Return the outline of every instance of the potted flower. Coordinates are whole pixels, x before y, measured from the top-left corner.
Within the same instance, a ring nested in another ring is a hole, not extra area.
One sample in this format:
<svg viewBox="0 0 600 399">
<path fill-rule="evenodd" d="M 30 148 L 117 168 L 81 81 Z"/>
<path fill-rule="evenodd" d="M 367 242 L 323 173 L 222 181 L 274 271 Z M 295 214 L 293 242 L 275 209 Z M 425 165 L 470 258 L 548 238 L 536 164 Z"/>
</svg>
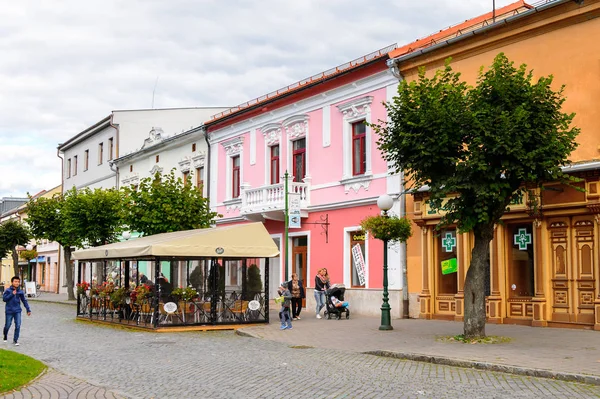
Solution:
<svg viewBox="0 0 600 399">
<path fill-rule="evenodd" d="M 113 304 L 115 308 L 117 308 L 125 304 L 125 300 L 127 296 L 127 291 L 125 287 L 120 287 L 112 292 L 110 295 L 110 299 Z"/>
<path fill-rule="evenodd" d="M 190 286 L 189 286 L 184 289 L 183 290 L 182 295 L 182 299 L 185 301 L 190 301 L 197 297 L 198 293 L 196 289 Z"/>
<path fill-rule="evenodd" d="M 134 290 L 132 292 L 130 296 L 132 301 L 133 302 L 138 305 L 142 305 L 146 299 L 150 296 L 151 292 L 150 286 L 146 284 L 141 284 L 137 286 L 136 286 Z"/>
<path fill-rule="evenodd" d="M 77 294 L 79 295 L 86 296 L 86 291 L 90 288 L 90 284 L 88 282 L 84 281 L 81 282 L 76 285 Z"/>
</svg>

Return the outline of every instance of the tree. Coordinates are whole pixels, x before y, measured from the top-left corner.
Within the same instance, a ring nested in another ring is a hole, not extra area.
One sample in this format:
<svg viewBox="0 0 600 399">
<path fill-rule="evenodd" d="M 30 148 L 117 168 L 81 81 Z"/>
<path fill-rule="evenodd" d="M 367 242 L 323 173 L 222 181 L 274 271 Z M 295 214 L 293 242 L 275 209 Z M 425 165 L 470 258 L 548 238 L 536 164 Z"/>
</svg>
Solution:
<svg viewBox="0 0 600 399">
<path fill-rule="evenodd" d="M 420 69 L 418 80 L 411 82 L 402 81 L 392 102 L 387 104 L 389 121 L 372 126 L 379 136 L 378 145 L 385 159 L 393 164 L 396 172 L 404 170 L 412 181 L 411 190 L 427 185 L 429 189 L 428 203 L 433 211 L 445 210 L 438 227 L 455 223 L 460 232 L 472 232 L 474 237 L 471 263 L 465 279 L 465 305 L 464 333 L 466 338 L 485 337 L 485 268 L 494 229 L 512 200 L 522 195 L 527 184 L 539 187 L 546 181 L 560 181 L 567 184 L 574 180 L 563 174 L 561 166 L 567 164 L 569 155 L 577 146 L 575 139 L 580 130 L 570 126 L 575 114 L 561 113 L 564 86 L 556 91 L 552 89 L 553 76 L 541 77 L 535 82 L 531 71 L 524 64 L 517 68 L 501 52 L 487 71 L 480 70 L 476 86 L 472 87 L 460 80 L 460 74 L 453 71 L 449 62 L 431 78 L 427 78 L 424 69 Z"/>
<path fill-rule="evenodd" d="M 31 235 L 29 228 L 24 224 L 15 220 L 9 220 L 0 224 L 0 254 L 0 258 L 5 257 L 10 250 L 12 253 L 14 276 L 19 275 L 18 262 L 19 255 L 17 249 L 19 245 L 24 246 L 29 242 Z"/>
<path fill-rule="evenodd" d="M 208 200 L 202 196 L 202 192 L 192 185 L 189 175 L 184 183 L 181 178 L 176 178 L 173 169 L 169 175 L 162 176 L 158 173 L 153 177 L 145 178 L 141 180 L 138 188 L 128 187 L 124 188 L 127 206 L 125 217 L 126 222 L 131 229 L 147 235 L 152 235 L 161 233 L 210 227 L 214 220 L 219 214 L 211 212 Z"/>
<path fill-rule="evenodd" d="M 63 195 L 56 195 L 52 198 L 45 198 L 41 197 L 28 203 L 28 222 L 35 237 L 58 242 L 63 248 L 66 271 L 66 282 L 69 301 L 75 299 L 73 270 L 71 266 L 71 254 L 74 248 L 81 248 L 85 246 L 97 246 L 116 241 L 116 237 L 123 230 L 122 195 L 119 191 L 112 189 L 97 189 L 93 190 L 86 188 L 78 191 L 74 188 Z"/>
</svg>

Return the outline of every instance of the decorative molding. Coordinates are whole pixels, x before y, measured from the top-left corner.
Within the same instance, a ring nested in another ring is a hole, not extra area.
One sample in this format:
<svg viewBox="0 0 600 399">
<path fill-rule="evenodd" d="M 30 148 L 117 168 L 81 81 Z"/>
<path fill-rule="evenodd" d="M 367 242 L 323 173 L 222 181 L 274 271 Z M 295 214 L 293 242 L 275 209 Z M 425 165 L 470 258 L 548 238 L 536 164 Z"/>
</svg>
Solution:
<svg viewBox="0 0 600 399">
<path fill-rule="evenodd" d="M 241 153 L 243 149 L 243 141 L 244 141 L 242 136 L 240 136 L 228 141 L 221 143 L 221 144 L 225 150 L 228 156 L 233 156 L 237 155 Z"/>
<path fill-rule="evenodd" d="M 373 96 L 365 96 L 360 98 L 359 98 L 337 106 L 337 107 L 342 114 L 345 120 L 365 118 L 370 111 L 370 107 L 373 100 Z"/>
<path fill-rule="evenodd" d="M 181 172 L 189 172 L 191 168 L 192 158 L 189 156 L 185 156 L 177 163 L 179 164 L 179 168 Z"/>
<path fill-rule="evenodd" d="M 161 167 L 157 164 L 156 164 L 151 168 L 150 173 L 151 174 L 149 175 L 154 176 L 157 172 L 162 175 L 163 169 L 163 167 Z"/>
<path fill-rule="evenodd" d="M 242 199 L 240 198 L 235 198 L 235 199 L 223 201 L 223 204 L 226 208 L 226 213 L 232 213 L 230 212 L 240 211 L 242 206 Z"/>
<path fill-rule="evenodd" d="M 130 185 L 139 185 L 139 181 L 140 181 L 138 172 L 135 172 L 125 176 L 121 181 L 121 185 L 129 186 Z"/>
<path fill-rule="evenodd" d="M 281 124 L 277 123 L 271 123 L 264 126 L 260 129 L 263 135 L 265 142 L 268 146 L 272 146 L 280 143 L 281 137 L 282 128 Z"/>
<path fill-rule="evenodd" d="M 309 116 L 305 114 L 303 115 L 296 115 L 286 119 L 281 123 L 289 139 L 293 140 L 308 136 L 308 124 Z"/>
<path fill-rule="evenodd" d="M 152 146 L 161 142 L 162 142 L 163 138 L 162 136 L 164 133 L 161 127 L 154 127 L 150 130 L 149 134 L 149 138 L 145 139 L 141 149 Z"/>
<path fill-rule="evenodd" d="M 357 194 L 361 187 L 366 191 L 368 191 L 370 184 L 373 179 L 373 175 L 362 175 L 346 179 L 340 180 L 340 184 L 344 184 L 345 192 L 347 195 L 352 188 Z"/>
<path fill-rule="evenodd" d="M 193 163 L 193 166 L 195 169 L 206 166 L 205 165 L 205 159 L 206 155 L 205 152 L 201 152 L 203 153 L 199 153 L 191 157 L 191 159 Z"/>
</svg>

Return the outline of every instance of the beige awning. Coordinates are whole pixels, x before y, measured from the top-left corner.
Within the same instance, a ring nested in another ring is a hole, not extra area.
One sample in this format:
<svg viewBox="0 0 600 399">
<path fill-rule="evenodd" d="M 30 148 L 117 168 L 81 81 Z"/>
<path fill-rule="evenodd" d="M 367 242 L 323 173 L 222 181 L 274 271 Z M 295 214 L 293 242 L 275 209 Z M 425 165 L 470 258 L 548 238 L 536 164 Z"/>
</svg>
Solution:
<svg viewBox="0 0 600 399">
<path fill-rule="evenodd" d="M 182 231 L 155 235 L 76 251 L 72 255 L 72 259 L 83 260 L 116 259 L 154 257 L 186 257 L 190 258 L 203 257 L 265 258 L 278 256 L 279 251 L 275 243 L 262 223 L 248 223 L 221 227 Z"/>
</svg>

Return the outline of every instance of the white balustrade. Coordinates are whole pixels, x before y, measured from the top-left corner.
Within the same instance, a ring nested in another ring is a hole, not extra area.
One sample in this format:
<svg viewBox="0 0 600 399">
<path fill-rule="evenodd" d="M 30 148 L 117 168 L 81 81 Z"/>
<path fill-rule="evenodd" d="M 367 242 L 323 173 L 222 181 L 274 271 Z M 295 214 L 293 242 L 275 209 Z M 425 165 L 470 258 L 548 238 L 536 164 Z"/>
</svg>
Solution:
<svg viewBox="0 0 600 399">
<path fill-rule="evenodd" d="M 285 206 L 285 188 L 283 183 L 276 184 L 254 188 L 244 187 L 242 190 L 242 213 L 246 214 L 257 213 L 276 210 L 283 210 Z M 296 193 L 300 194 L 300 203 L 302 209 L 306 209 L 310 203 L 310 194 L 309 184 L 305 183 L 289 182 L 288 187 L 289 193 Z"/>
</svg>

